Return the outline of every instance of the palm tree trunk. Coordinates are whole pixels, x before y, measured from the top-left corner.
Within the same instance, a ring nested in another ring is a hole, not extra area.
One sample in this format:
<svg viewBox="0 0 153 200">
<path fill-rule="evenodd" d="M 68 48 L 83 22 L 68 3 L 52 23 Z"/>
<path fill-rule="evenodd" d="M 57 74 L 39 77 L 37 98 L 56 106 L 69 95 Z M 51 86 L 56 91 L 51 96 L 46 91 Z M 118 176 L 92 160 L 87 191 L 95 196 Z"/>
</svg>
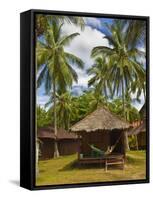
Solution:
<svg viewBox="0 0 153 200">
<path fill-rule="evenodd" d="M 59 154 L 57 140 L 57 123 L 56 108 L 56 91 L 55 80 L 53 83 L 53 91 L 54 105 L 54 132 L 56 139 L 55 137 L 54 146 L 54 157 L 59 157 Z"/>
<path fill-rule="evenodd" d="M 36 135 L 35 142 L 35 155 L 36 153 L 35 158 L 35 163 L 36 167 L 35 165 L 36 170 L 35 168 L 35 172 L 36 178 L 39 174 L 39 164 L 38 166 L 39 160 L 39 149 L 40 147 L 38 138 L 38 134 L 37 134 Z M 35 37 L 35 43 L 36 45 L 37 38 L 36 34 Z M 37 60 L 35 55 L 35 61 L 37 67 Z M 36 133 L 37 133 L 37 129 L 37 127 L 35 131 L 36 131 Z M 37 126 L 36 127 L 39 125 L 37 123 Z M 38 114 L 37 112 L 36 115 Z"/>
<path fill-rule="evenodd" d="M 124 81 L 122 77 L 122 97 L 123 109 L 123 113 L 124 119 L 126 119 L 125 112 L 125 96 L 124 85 Z M 128 136 L 126 131 L 125 134 L 125 146 L 126 150 L 130 150 L 129 145 Z"/>
<path fill-rule="evenodd" d="M 67 129 L 69 132 L 70 122 L 70 117 L 68 116 Z"/>
<path fill-rule="evenodd" d="M 39 160 L 39 143 L 37 137 L 36 139 L 36 178 L 38 176 L 39 172 L 38 162 Z"/>
</svg>

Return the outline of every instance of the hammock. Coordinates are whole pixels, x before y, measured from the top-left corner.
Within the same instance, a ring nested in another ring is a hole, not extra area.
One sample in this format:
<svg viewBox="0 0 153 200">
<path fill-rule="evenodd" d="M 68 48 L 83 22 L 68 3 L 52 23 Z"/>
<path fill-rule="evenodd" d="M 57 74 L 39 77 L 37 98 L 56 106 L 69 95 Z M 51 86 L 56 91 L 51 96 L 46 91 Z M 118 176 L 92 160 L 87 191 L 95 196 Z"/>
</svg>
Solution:
<svg viewBox="0 0 153 200">
<path fill-rule="evenodd" d="M 109 145 L 107 151 L 104 151 L 96 147 L 92 144 L 93 145 L 88 144 L 92 150 L 92 156 L 96 157 L 101 156 L 108 155 L 112 153 L 116 147 L 121 137 L 121 134 L 120 136 L 115 143 L 115 144 L 110 147 Z"/>
<path fill-rule="evenodd" d="M 89 143 L 90 148 L 92 149 L 91 156 L 96 157 L 102 156 L 106 153 L 100 149 L 96 147 L 92 144 L 91 146 Z"/>
</svg>

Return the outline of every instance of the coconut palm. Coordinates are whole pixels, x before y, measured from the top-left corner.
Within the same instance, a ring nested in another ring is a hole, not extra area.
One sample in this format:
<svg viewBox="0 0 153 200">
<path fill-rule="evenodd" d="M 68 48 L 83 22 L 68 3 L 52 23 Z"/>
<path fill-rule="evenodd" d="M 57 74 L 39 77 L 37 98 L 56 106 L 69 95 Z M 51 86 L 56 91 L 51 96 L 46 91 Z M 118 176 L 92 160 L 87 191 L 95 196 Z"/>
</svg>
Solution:
<svg viewBox="0 0 153 200">
<path fill-rule="evenodd" d="M 56 98 L 57 100 L 56 104 L 57 120 L 57 126 L 60 127 L 65 128 L 63 129 L 69 130 L 70 125 L 71 121 L 76 118 L 78 110 L 77 109 L 75 98 L 76 100 L 76 98 L 72 96 L 69 92 L 67 92 L 60 94 L 56 94 Z M 50 107 L 51 112 L 52 110 L 52 106 L 53 98 L 50 98 L 48 102 L 46 104 L 47 107 Z"/>
<path fill-rule="evenodd" d="M 126 22 L 129 26 L 127 34 L 128 34 L 127 39 L 128 39 L 128 43 L 132 46 L 138 45 L 136 46 L 141 46 L 144 50 L 145 52 L 146 44 L 146 21 L 140 20 L 126 20 Z M 143 93 L 144 97 L 145 100 L 146 96 L 146 76 L 142 76 L 144 77 L 138 77 L 137 80 L 133 81 L 133 83 L 131 85 L 131 91 L 129 92 L 136 93 L 137 93 L 137 97 L 138 101 L 141 94 Z"/>
<path fill-rule="evenodd" d="M 128 33 L 130 26 L 120 20 L 115 20 L 113 24 L 107 26 L 108 31 L 105 37 L 109 42 L 110 46 L 111 47 L 101 46 L 95 47 L 92 51 L 92 56 L 95 57 L 99 55 L 107 56 L 109 60 L 109 66 L 107 69 L 108 76 L 110 81 L 111 81 L 113 90 L 112 90 L 114 95 L 122 95 L 123 110 L 124 116 L 125 114 L 125 92 L 127 88 L 129 88 L 132 83 L 133 82 L 138 80 L 139 79 L 144 79 L 145 75 L 145 71 L 142 65 L 138 60 L 140 56 L 145 56 L 144 52 L 143 52 L 139 49 L 137 45 L 139 42 L 137 41 L 138 37 L 135 36 L 135 42 L 132 43 L 136 45 L 131 45 L 129 42 L 127 31 Z M 134 42 L 134 37 L 133 40 Z"/>
<path fill-rule="evenodd" d="M 75 33 L 68 35 L 63 35 L 61 34 L 62 24 L 59 25 L 55 22 L 53 22 L 48 28 L 44 35 L 44 39 L 42 40 L 38 40 L 37 43 L 36 52 L 36 56 L 37 60 L 36 60 L 38 72 L 37 87 L 40 87 L 40 85 L 44 84 L 46 93 L 50 93 L 52 88 L 53 92 L 54 106 L 54 127 L 55 135 L 57 135 L 57 128 L 56 123 L 57 125 L 56 119 L 57 121 L 56 110 L 56 91 L 60 92 L 64 92 L 68 89 L 67 88 L 72 86 L 73 81 L 77 81 L 78 76 L 72 66 L 73 65 L 82 69 L 84 64 L 82 60 L 76 56 L 72 54 L 65 51 L 64 48 L 65 46 L 69 45 L 71 41 L 79 35 L 79 33 Z M 55 157 L 59 156 L 57 144 L 55 141 Z"/>
<path fill-rule="evenodd" d="M 125 92 L 131 85 L 135 80 L 136 83 L 138 79 L 144 79 L 145 75 L 145 71 L 142 65 L 139 61 L 140 57 L 145 57 L 145 53 L 139 49 L 140 41 L 140 37 L 138 37 L 138 34 L 134 34 L 132 40 L 132 42 L 130 42 L 130 34 L 131 26 L 123 21 L 119 20 L 114 20 L 114 23 L 110 24 L 106 24 L 107 32 L 105 36 L 105 37 L 108 41 L 110 46 L 109 47 L 105 46 L 99 46 L 95 47 L 92 51 L 92 57 L 95 57 L 100 55 L 107 56 L 109 60 L 109 66 L 107 70 L 109 78 L 112 84 L 113 91 L 113 95 L 122 95 L 123 115 L 125 119 Z M 126 144 L 128 148 L 128 141 L 126 138 Z"/>
<path fill-rule="evenodd" d="M 126 93 L 125 98 L 125 117 L 127 121 L 131 123 L 132 122 L 140 119 L 140 116 L 138 110 L 133 106 L 132 105 L 132 100 L 128 93 Z M 122 106 L 122 100 L 121 98 L 117 98 L 115 99 L 109 103 L 109 109 L 114 113 L 119 116 L 123 118 L 124 116 L 123 117 Z"/>
<path fill-rule="evenodd" d="M 53 15 L 48 15 L 38 14 L 36 18 L 36 36 L 40 37 L 41 36 L 44 34 L 52 22 L 54 22 L 58 24 L 60 24 L 64 22 L 66 22 L 70 24 L 75 24 L 77 26 L 81 27 L 81 29 L 83 29 L 85 24 L 84 19 L 82 17 L 72 16 Z"/>
<path fill-rule="evenodd" d="M 127 38 L 128 42 L 130 45 L 135 47 L 135 45 L 143 46 L 144 50 L 145 49 L 146 41 L 146 21 L 142 20 L 125 20 L 125 24 L 126 22 L 129 27 L 128 26 L 127 36 L 128 34 Z"/>
<path fill-rule="evenodd" d="M 49 124 L 50 124 L 50 117 L 48 113 L 45 109 L 40 107 L 41 106 L 37 106 L 37 126 L 38 128 L 46 126 Z"/>
<path fill-rule="evenodd" d="M 139 78 L 138 78 L 131 83 L 131 86 L 129 90 L 129 93 L 134 93 L 132 94 L 136 93 L 137 95 L 136 94 L 137 101 L 141 102 L 140 101 L 140 97 L 142 93 L 145 101 L 146 99 L 146 76 L 144 76 Z"/>
<path fill-rule="evenodd" d="M 93 87 L 93 89 L 88 91 L 84 91 L 84 93 L 76 99 L 76 105 L 78 112 L 77 118 L 78 117 L 76 122 L 82 119 L 87 115 L 94 111 L 95 110 L 100 106 L 102 105 L 106 105 L 107 107 L 108 101 L 107 103 L 107 98 L 105 96 L 101 95 L 100 95 L 97 93 L 95 93 L 95 89 Z"/>
<path fill-rule="evenodd" d="M 92 66 L 92 67 L 87 70 L 87 72 L 88 74 L 93 76 L 88 82 L 88 86 L 90 87 L 94 87 L 96 96 L 100 98 L 101 95 L 108 97 L 108 95 L 111 95 L 112 91 L 111 92 L 111 87 L 107 71 L 108 69 L 108 63 L 104 57 L 99 57 L 95 59 L 95 63 Z"/>
</svg>

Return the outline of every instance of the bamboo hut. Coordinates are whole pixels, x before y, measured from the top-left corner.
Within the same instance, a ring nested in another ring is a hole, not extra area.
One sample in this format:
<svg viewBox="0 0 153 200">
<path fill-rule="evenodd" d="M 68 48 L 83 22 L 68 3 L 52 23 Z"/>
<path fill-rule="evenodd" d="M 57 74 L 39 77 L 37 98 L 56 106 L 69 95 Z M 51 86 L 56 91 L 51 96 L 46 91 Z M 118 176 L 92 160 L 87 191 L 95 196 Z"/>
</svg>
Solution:
<svg viewBox="0 0 153 200">
<path fill-rule="evenodd" d="M 96 110 L 77 123 L 71 127 L 71 131 L 77 134 L 79 138 L 79 144 L 78 159 L 79 163 L 105 163 L 105 166 L 107 170 L 107 165 L 112 164 L 123 164 L 124 167 L 125 151 L 125 130 L 126 130 L 130 127 L 129 123 L 126 122 L 110 112 L 109 110 L 103 107 L 101 107 Z M 95 158 L 92 154 L 91 144 L 92 145 L 104 153 L 102 156 L 96 157 Z M 107 151 L 113 147 L 113 151 Z M 106 154 L 105 152 L 110 152 Z"/>
<path fill-rule="evenodd" d="M 136 141 L 136 147 L 137 151 L 139 149 L 145 149 L 146 147 L 146 104 L 144 104 L 140 110 L 139 112 L 140 114 L 141 121 L 140 121 L 138 126 L 135 127 L 128 132 L 128 136 L 134 136 Z"/>
<path fill-rule="evenodd" d="M 58 144 L 59 154 L 62 155 L 69 155 L 73 154 L 77 152 L 78 144 L 78 139 L 76 135 L 68 132 L 63 129 L 58 129 L 57 132 L 57 136 L 55 136 L 54 132 L 54 128 L 50 127 L 45 127 L 43 128 L 39 128 L 38 131 L 38 137 L 40 141 L 40 159 L 42 160 L 49 159 L 53 158 L 54 154 L 54 141 L 56 140 Z"/>
</svg>

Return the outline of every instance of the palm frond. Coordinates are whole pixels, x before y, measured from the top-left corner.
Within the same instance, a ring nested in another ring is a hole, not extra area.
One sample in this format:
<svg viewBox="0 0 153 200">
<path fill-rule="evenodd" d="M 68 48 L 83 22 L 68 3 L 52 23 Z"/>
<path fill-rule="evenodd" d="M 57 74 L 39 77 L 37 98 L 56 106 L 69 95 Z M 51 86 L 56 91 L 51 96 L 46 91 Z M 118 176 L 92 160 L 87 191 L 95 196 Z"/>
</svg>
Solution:
<svg viewBox="0 0 153 200">
<path fill-rule="evenodd" d="M 140 50 L 136 48 L 133 48 L 128 51 L 128 55 L 131 57 L 136 57 L 134 58 L 138 57 L 142 57 L 145 58 L 145 52 Z"/>
<path fill-rule="evenodd" d="M 47 66 L 45 65 L 41 71 L 37 79 L 37 88 L 39 88 L 46 79 L 47 72 L 48 70 L 47 71 Z"/>
<path fill-rule="evenodd" d="M 72 64 L 78 65 L 76 66 L 80 68 L 83 69 L 84 65 L 84 62 L 78 57 L 70 53 L 66 52 L 64 53 L 65 55 L 67 60 Z"/>
<path fill-rule="evenodd" d="M 48 50 L 46 45 L 39 41 L 37 42 L 36 51 L 36 61 L 37 69 L 39 69 L 41 65 L 45 64 L 47 60 L 48 56 Z"/>
<path fill-rule="evenodd" d="M 116 53 L 115 52 L 114 49 L 108 48 L 110 47 L 102 46 L 96 46 L 98 47 L 94 47 L 91 53 L 91 57 L 95 57 L 99 55 L 106 55 L 104 54 L 108 55 L 112 55 Z"/>
<path fill-rule="evenodd" d="M 77 33 L 74 33 L 72 34 L 71 34 L 67 36 L 63 36 L 63 38 L 61 38 L 60 42 L 59 40 L 59 45 L 65 46 L 70 44 L 70 42 L 77 36 L 81 34 Z"/>
<path fill-rule="evenodd" d="M 78 76 L 75 70 L 68 64 L 67 63 L 67 67 L 68 67 L 71 74 L 72 74 L 73 79 L 77 84 L 78 80 Z"/>
<path fill-rule="evenodd" d="M 61 31 L 61 29 L 63 25 L 63 23 L 59 24 L 61 25 L 56 25 L 58 24 L 54 21 L 52 23 L 53 35 L 55 42 L 56 43 L 57 43 L 60 37 Z"/>
</svg>

